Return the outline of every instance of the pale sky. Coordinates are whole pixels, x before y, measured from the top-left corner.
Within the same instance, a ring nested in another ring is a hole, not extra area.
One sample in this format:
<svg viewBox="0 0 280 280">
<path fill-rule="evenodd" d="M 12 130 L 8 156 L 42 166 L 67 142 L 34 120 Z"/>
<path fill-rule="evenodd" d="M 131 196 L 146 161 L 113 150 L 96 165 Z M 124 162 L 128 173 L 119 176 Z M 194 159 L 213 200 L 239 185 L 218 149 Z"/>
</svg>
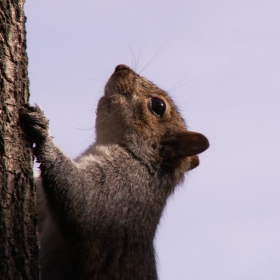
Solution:
<svg viewBox="0 0 280 280">
<path fill-rule="evenodd" d="M 195 280 L 280 280 L 280 148 L 280 107 L 280 0 L 237 0 L 233 1 L 211 0 L 182 1 L 88 0 L 27 0 L 25 7 L 27 19 L 27 44 L 31 97 L 30 102 L 41 105 L 50 121 L 51 131 L 56 144 L 71 157 L 76 157 L 94 141 L 95 109 L 106 82 L 117 64 L 124 63 L 135 68 L 133 54 L 138 62 L 137 71 L 144 69 L 141 74 L 162 88 L 169 91 L 191 130 L 206 134 L 211 144 L 211 148 L 200 156 L 201 165 L 187 174 L 185 182 L 170 199 L 157 233 L 156 244 L 158 259 L 158 272 L 160 280 L 182 279 Z"/>
</svg>

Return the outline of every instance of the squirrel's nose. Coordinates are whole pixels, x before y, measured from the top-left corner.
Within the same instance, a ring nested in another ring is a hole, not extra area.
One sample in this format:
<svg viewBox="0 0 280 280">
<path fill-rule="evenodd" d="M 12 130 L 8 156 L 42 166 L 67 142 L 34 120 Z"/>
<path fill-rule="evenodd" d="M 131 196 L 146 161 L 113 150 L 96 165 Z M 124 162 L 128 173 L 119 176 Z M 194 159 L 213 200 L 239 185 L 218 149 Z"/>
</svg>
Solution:
<svg viewBox="0 0 280 280">
<path fill-rule="evenodd" d="M 124 64 L 119 64 L 121 65 L 116 66 L 115 71 L 116 72 L 122 71 L 125 70 L 133 70 L 131 68 Z"/>
</svg>

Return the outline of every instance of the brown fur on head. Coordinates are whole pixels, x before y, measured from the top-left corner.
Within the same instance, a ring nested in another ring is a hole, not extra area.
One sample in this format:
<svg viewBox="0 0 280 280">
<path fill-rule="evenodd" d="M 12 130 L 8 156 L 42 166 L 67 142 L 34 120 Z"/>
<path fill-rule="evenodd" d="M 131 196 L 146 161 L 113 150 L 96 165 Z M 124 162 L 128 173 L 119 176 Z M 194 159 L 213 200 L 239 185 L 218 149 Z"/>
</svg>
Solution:
<svg viewBox="0 0 280 280">
<path fill-rule="evenodd" d="M 138 158 L 147 163 L 154 165 L 164 164 L 173 165 L 183 164 L 185 171 L 194 168 L 200 163 L 197 154 L 202 152 L 208 148 L 209 144 L 207 138 L 201 134 L 188 131 L 184 122 L 171 98 L 162 90 L 146 79 L 142 77 L 125 65 L 118 65 L 105 87 L 105 94 L 100 100 L 98 105 L 96 122 L 97 142 L 101 144 L 119 144 L 127 148 Z M 158 114 L 153 109 L 153 104 L 164 107 L 162 114 Z"/>
</svg>

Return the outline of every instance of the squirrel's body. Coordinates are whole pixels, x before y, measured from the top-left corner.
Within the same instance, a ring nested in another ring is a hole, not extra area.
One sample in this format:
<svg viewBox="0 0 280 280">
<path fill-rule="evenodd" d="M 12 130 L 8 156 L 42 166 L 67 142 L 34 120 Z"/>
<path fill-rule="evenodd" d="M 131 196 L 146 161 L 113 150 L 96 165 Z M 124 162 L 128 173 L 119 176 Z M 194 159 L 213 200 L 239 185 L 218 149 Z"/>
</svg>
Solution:
<svg viewBox="0 0 280 280">
<path fill-rule="evenodd" d="M 31 107 L 25 115 L 31 136 L 36 144 L 35 153 L 40 165 L 44 199 L 40 197 L 39 213 L 44 219 L 40 228 L 40 260 L 42 280 L 79 279 L 92 279 L 153 280 L 157 278 L 153 241 L 158 224 L 167 199 L 177 185 L 183 181 L 185 172 L 197 166 L 199 162 L 197 154 L 208 148 L 208 141 L 203 135 L 187 131 L 184 122 L 172 101 L 167 94 L 126 66 L 119 64 L 106 86 L 105 94 L 99 102 L 97 113 L 96 129 L 97 137 L 96 142 L 84 154 L 74 161 L 65 156 L 53 143 L 48 133 L 48 122 L 38 107 Z"/>
<path fill-rule="evenodd" d="M 83 185 L 71 185 L 72 191 L 65 194 L 60 194 L 60 199 L 67 201 L 73 201 L 77 195 L 81 196 L 82 203 L 78 205 L 69 205 L 61 215 L 68 215 L 72 208 L 74 223 L 69 223 L 63 228 L 65 232 L 56 226 L 56 222 L 52 215 L 48 218 L 43 226 L 41 236 L 41 255 L 40 259 L 43 275 L 50 275 L 45 279 L 57 279 L 58 267 L 63 268 L 68 275 L 61 279 L 81 279 L 81 275 L 76 275 L 79 265 L 85 279 L 102 279 L 106 275 L 108 279 L 127 279 L 122 277 L 128 275 L 133 279 L 155 279 L 156 275 L 153 246 L 153 239 L 157 225 L 167 198 L 171 190 L 162 181 L 168 182 L 168 175 L 159 178 L 159 174 L 150 174 L 148 169 L 124 150 L 116 145 L 106 147 L 96 147 L 94 154 L 81 159 L 77 166 L 77 170 L 69 170 L 61 164 L 61 174 L 68 174 L 67 180 L 74 181 L 79 178 L 79 173 L 83 173 L 84 179 L 80 178 L 79 182 L 86 181 Z M 99 183 L 91 185 L 91 177 Z M 75 219 L 79 220 L 79 226 L 76 225 Z M 52 265 L 57 262 L 57 267 Z M 59 156 L 55 157 L 59 162 Z M 57 177 L 59 181 L 64 179 Z M 80 256 L 84 257 L 81 261 Z M 48 195 L 52 195 L 51 191 Z"/>
</svg>

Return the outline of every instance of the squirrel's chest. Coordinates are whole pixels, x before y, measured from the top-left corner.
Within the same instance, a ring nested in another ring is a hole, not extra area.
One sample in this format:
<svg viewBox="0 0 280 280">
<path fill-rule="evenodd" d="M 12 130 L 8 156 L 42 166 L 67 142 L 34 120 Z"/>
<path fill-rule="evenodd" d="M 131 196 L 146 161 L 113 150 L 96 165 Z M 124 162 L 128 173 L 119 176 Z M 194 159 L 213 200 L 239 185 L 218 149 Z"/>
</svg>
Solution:
<svg viewBox="0 0 280 280">
<path fill-rule="evenodd" d="M 118 230 L 122 232 L 128 230 L 134 232 L 144 231 L 149 229 L 154 231 L 157 225 L 166 201 L 166 195 L 161 192 L 158 186 L 149 181 L 148 182 L 134 181 L 128 178 L 122 182 L 115 180 L 108 180 L 104 186 L 99 191 L 92 202 L 92 214 L 97 225 L 105 229 L 112 228 L 116 231 Z"/>
</svg>

